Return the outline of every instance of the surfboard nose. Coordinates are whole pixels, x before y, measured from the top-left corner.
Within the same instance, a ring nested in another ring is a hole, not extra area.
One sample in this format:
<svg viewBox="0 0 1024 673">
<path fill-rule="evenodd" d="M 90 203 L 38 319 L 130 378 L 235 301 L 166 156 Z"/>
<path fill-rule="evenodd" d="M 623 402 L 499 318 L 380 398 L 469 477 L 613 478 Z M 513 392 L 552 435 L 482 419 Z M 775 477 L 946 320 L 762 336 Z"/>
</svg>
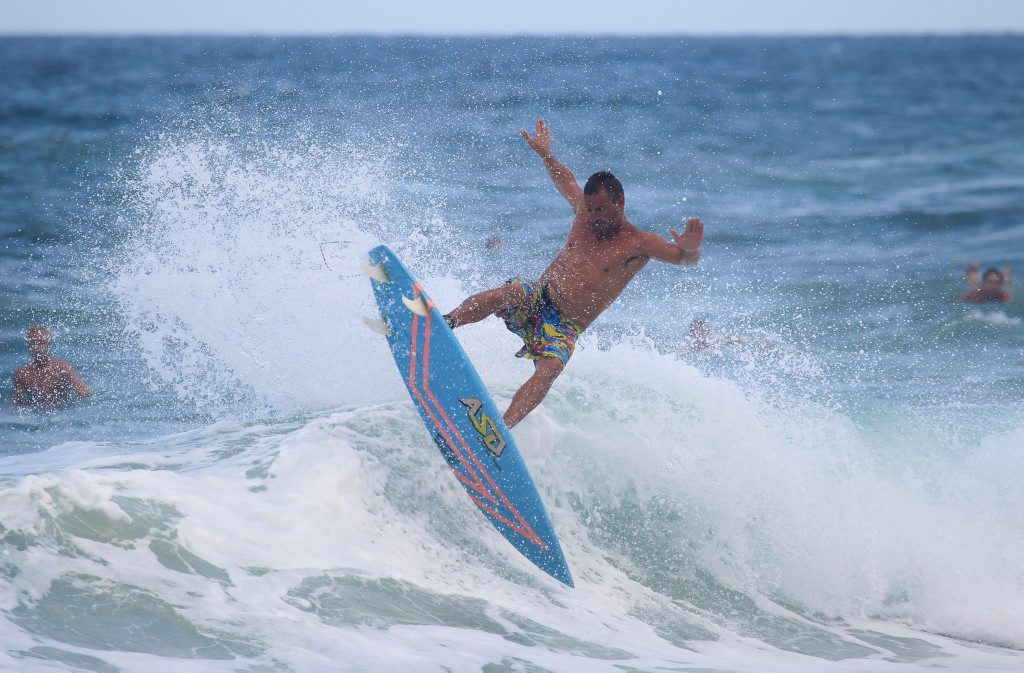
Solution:
<svg viewBox="0 0 1024 673">
<path fill-rule="evenodd" d="M 385 283 L 389 283 L 390 281 L 382 264 L 374 264 L 372 265 L 366 261 L 363 261 L 361 266 L 363 271 L 372 279 L 378 282 Z"/>
</svg>

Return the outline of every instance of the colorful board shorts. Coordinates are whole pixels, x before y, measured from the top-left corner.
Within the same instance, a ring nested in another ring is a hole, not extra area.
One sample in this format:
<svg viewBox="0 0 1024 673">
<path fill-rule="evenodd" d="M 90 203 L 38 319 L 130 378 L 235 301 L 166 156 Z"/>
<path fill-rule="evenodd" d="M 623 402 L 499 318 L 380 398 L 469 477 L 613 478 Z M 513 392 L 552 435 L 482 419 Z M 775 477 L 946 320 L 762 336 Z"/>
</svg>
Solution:
<svg viewBox="0 0 1024 673">
<path fill-rule="evenodd" d="M 516 353 L 516 357 L 538 360 L 543 357 L 556 357 L 565 365 L 573 353 L 576 341 L 581 330 L 577 324 L 563 315 L 548 294 L 546 285 L 537 280 L 532 280 L 519 276 L 506 282 L 521 288 L 522 294 L 519 303 L 506 310 L 499 311 L 495 314 L 505 322 L 508 329 L 522 338 L 525 345 Z"/>
</svg>

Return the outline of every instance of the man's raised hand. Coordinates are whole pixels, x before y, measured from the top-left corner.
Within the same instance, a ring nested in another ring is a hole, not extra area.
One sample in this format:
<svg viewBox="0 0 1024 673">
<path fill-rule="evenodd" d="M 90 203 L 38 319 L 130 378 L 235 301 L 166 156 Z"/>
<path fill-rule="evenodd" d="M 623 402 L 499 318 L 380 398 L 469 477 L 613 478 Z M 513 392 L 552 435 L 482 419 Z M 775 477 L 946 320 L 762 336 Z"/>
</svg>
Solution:
<svg viewBox="0 0 1024 673">
<path fill-rule="evenodd" d="M 521 134 L 533 150 L 543 157 L 550 154 L 553 141 L 553 139 L 543 120 L 540 119 L 536 121 L 535 130 L 535 135 L 532 137 L 526 129 L 521 130 Z"/>
</svg>

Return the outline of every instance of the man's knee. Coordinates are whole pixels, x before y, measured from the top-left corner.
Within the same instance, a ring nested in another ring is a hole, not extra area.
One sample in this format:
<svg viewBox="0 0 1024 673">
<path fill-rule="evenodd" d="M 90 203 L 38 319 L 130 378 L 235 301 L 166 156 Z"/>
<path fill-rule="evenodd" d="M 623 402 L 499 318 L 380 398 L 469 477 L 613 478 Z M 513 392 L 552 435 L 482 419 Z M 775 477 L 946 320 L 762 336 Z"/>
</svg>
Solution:
<svg viewBox="0 0 1024 673">
<path fill-rule="evenodd" d="M 536 362 L 535 375 L 548 381 L 552 381 L 559 376 L 565 366 L 560 359 L 553 357 L 541 357 Z"/>
<path fill-rule="evenodd" d="M 523 298 L 523 291 L 519 286 L 514 283 L 507 283 L 493 290 L 498 297 L 499 310 L 506 310 L 521 302 Z"/>
<path fill-rule="evenodd" d="M 508 284 L 483 291 L 474 295 L 467 299 L 467 303 L 475 308 L 478 307 L 485 307 L 491 313 L 509 308 L 517 302 L 518 296 L 515 294 L 516 288 Z"/>
</svg>

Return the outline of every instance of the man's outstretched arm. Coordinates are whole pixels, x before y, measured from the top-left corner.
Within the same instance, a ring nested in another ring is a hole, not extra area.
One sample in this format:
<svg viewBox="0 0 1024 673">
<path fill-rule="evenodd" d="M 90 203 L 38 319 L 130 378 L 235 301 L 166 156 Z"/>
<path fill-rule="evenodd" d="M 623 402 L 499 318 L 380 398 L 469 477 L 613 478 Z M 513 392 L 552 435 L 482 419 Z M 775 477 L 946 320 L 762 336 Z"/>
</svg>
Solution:
<svg viewBox="0 0 1024 673">
<path fill-rule="evenodd" d="M 673 228 L 669 230 L 675 240 L 675 245 L 654 234 L 645 234 L 640 250 L 641 254 L 666 262 L 686 266 L 693 266 L 697 264 L 701 255 L 700 247 L 704 237 L 704 223 L 698 218 L 690 218 L 687 222 L 684 232 L 681 234 Z"/>
<path fill-rule="evenodd" d="M 525 130 L 520 131 L 522 135 L 532 149 L 542 158 L 550 176 L 559 192 L 566 198 L 576 213 L 582 203 L 583 193 L 575 176 L 568 167 L 555 158 L 551 150 L 553 139 L 543 120 L 536 120 L 536 135 L 532 136 Z"/>
</svg>

